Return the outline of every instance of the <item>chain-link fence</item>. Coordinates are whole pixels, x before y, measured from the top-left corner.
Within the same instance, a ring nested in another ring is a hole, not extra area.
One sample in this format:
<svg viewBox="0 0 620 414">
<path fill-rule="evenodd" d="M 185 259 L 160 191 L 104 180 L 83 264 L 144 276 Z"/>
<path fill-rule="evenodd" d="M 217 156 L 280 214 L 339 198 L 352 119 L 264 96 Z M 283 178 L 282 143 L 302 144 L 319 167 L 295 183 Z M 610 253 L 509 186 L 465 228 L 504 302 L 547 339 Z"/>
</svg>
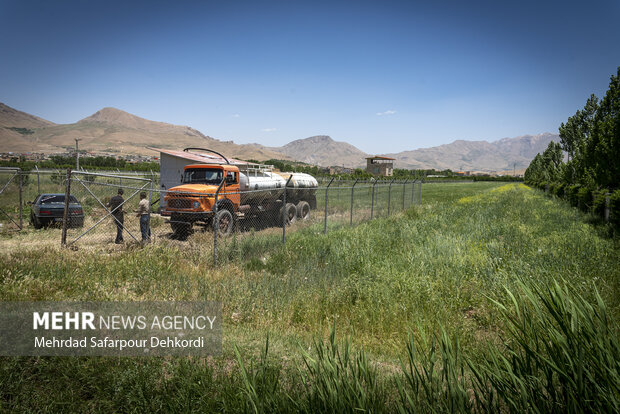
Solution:
<svg viewBox="0 0 620 414">
<path fill-rule="evenodd" d="M 23 177 L 19 168 L 0 168 L 0 232 L 7 232 L 19 230 L 23 229 L 23 211 L 21 211 L 23 207 Z"/>
<path fill-rule="evenodd" d="M 317 188 L 297 188 L 287 185 L 286 189 L 263 191 L 220 193 L 219 196 L 227 200 L 237 196 L 245 206 L 243 211 L 235 212 L 229 202 L 229 212 L 219 214 L 226 218 L 226 223 L 232 218 L 231 227 L 222 226 L 219 221 L 214 222 L 214 227 L 220 230 L 214 233 L 214 262 L 232 260 L 236 257 L 251 257 L 268 246 L 286 242 L 287 234 L 302 230 L 320 234 L 325 234 L 342 227 L 355 225 L 373 218 L 389 216 L 421 202 L 421 181 L 336 181 L 332 180 Z M 218 210 L 226 207 L 221 203 Z"/>
<path fill-rule="evenodd" d="M 83 248 L 99 246 L 104 243 L 138 243 L 142 242 L 140 219 L 137 212 L 141 193 L 146 200 L 147 206 L 150 206 L 150 198 L 153 192 L 153 180 L 136 176 L 124 176 L 96 173 L 77 172 L 72 171 L 64 194 L 70 194 L 69 200 L 63 197 L 63 206 L 67 211 L 62 210 L 68 220 L 62 219 L 63 225 L 62 243 L 68 246 L 76 245 Z M 151 225 L 157 225 L 155 219 Z M 151 209 L 147 208 L 146 213 Z"/>
<path fill-rule="evenodd" d="M 268 246 L 284 243 L 288 234 L 301 230 L 325 234 L 343 226 L 351 226 L 375 218 L 388 216 L 421 202 L 421 181 L 356 181 L 326 180 L 315 186 L 305 187 L 289 180 L 280 186 L 253 187 L 240 192 L 239 185 L 222 181 L 205 192 L 204 188 L 187 189 L 182 192 L 160 191 L 158 178 L 153 174 L 90 173 L 83 171 L 21 171 L 17 169 L 1 169 L 0 174 L 0 222 L 4 229 L 39 231 L 33 243 L 62 244 L 69 247 L 84 249 L 98 249 L 108 245 L 132 246 L 147 243 L 170 243 L 185 250 L 197 249 L 213 251 L 214 263 L 229 260 L 238 255 L 249 255 Z"/>
</svg>

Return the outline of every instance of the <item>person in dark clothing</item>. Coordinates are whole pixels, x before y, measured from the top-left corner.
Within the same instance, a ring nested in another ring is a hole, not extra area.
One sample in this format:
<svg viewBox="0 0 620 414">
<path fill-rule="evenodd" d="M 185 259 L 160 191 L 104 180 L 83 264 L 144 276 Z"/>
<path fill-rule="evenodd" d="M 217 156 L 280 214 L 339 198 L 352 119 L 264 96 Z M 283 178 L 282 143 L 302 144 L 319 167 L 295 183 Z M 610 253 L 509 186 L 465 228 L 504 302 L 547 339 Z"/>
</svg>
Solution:
<svg viewBox="0 0 620 414">
<path fill-rule="evenodd" d="M 119 244 L 123 243 L 123 235 L 122 235 L 124 220 L 124 215 L 122 205 L 125 202 L 122 196 L 124 192 L 122 188 L 118 188 L 118 194 L 110 199 L 108 206 L 109 207 L 113 217 L 114 217 L 117 229 L 117 233 L 115 243 Z"/>
</svg>

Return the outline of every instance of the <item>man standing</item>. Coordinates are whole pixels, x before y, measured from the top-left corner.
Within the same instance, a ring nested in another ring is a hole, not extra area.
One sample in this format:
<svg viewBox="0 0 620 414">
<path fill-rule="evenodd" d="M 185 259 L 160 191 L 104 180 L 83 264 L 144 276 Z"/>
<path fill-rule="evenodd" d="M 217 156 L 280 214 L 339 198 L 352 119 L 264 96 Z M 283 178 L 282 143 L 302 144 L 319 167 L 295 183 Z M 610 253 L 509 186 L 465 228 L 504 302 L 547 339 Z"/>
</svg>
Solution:
<svg viewBox="0 0 620 414">
<path fill-rule="evenodd" d="M 117 233 L 115 243 L 119 244 L 123 243 L 123 235 L 122 235 L 124 220 L 124 215 L 122 205 L 125 202 L 122 196 L 124 192 L 122 188 L 119 188 L 117 195 L 111 198 L 108 204 L 113 217 L 114 217 L 117 229 Z"/>
<path fill-rule="evenodd" d="M 148 199 L 146 197 L 146 192 L 140 192 L 140 201 L 138 206 L 137 215 L 140 219 L 140 227 L 142 238 L 142 243 L 150 241 L 150 228 L 149 223 L 150 211 L 150 207 Z"/>
</svg>

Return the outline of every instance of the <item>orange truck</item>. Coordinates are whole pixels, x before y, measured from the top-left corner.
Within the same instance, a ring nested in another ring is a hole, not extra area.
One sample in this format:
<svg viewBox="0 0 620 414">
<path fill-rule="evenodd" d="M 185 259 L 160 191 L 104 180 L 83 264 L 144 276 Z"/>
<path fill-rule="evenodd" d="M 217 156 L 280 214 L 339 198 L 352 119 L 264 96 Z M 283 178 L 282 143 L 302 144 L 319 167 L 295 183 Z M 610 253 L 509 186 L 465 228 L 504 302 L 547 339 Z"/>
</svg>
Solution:
<svg viewBox="0 0 620 414">
<path fill-rule="evenodd" d="M 164 215 L 169 215 L 172 230 L 175 235 L 182 238 L 190 234 L 194 225 L 214 228 L 222 235 L 229 235 L 239 225 L 245 228 L 259 228 L 293 222 L 298 218 L 305 220 L 310 217 L 310 211 L 316 208 L 316 190 L 318 186 L 317 180 L 309 174 L 299 173 L 275 173 L 270 166 L 253 164 L 231 165 L 225 157 L 226 164 L 194 164 L 185 166 L 181 185 L 171 188 L 164 197 L 165 203 Z"/>
</svg>

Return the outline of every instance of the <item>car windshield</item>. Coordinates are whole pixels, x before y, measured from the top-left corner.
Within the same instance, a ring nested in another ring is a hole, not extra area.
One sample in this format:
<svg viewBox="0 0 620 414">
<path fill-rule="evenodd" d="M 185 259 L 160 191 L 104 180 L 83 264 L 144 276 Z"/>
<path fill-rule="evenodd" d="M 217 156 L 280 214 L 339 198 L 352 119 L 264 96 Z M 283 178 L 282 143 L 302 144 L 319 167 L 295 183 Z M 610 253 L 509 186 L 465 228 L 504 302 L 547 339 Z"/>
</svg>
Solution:
<svg viewBox="0 0 620 414">
<path fill-rule="evenodd" d="M 183 179 L 183 183 L 186 184 L 198 183 L 205 184 L 218 184 L 222 181 L 223 173 L 221 169 L 199 168 L 193 168 L 185 170 Z"/>
<path fill-rule="evenodd" d="M 40 204 L 51 204 L 64 203 L 65 199 L 65 195 L 56 195 L 52 194 L 50 195 L 43 195 L 40 200 Z M 69 198 L 70 203 L 76 203 L 78 202 L 76 198 L 72 195 L 71 194 L 70 199 Z"/>
</svg>

